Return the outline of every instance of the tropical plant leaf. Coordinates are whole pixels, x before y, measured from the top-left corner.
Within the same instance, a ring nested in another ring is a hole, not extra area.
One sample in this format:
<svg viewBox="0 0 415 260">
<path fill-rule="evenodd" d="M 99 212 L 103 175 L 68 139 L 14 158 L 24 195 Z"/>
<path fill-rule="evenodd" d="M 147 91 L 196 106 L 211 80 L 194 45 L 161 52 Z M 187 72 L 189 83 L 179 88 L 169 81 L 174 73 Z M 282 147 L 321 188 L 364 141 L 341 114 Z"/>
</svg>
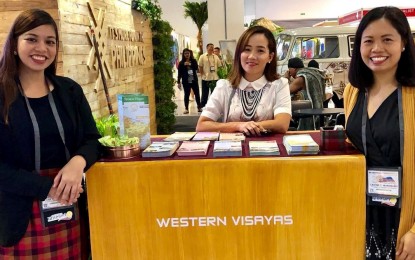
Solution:
<svg viewBox="0 0 415 260">
<path fill-rule="evenodd" d="M 198 29 L 198 33 L 197 37 L 199 50 L 199 54 L 200 56 L 203 52 L 202 32 L 202 28 L 208 19 L 208 8 L 207 1 L 201 2 L 193 2 L 185 1 L 184 6 L 183 4 L 184 10 L 184 17 L 186 18 L 190 17 L 192 20 L 196 25 Z"/>
</svg>

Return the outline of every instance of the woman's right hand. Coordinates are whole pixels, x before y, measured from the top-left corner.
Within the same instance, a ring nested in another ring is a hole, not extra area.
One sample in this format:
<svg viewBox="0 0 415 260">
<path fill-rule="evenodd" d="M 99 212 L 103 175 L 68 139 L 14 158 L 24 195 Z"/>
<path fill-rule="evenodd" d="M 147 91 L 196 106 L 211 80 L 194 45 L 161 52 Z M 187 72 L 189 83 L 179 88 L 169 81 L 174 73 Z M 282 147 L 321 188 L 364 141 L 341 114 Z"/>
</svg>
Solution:
<svg viewBox="0 0 415 260">
<path fill-rule="evenodd" d="M 77 202 L 77 200 L 80 196 L 80 194 L 84 192 L 84 191 L 81 184 L 78 189 L 79 192 L 78 193 L 72 201 L 70 201 L 62 199 L 62 195 L 55 199 L 57 201 L 62 204 L 66 205 L 70 205 Z M 53 198 L 55 195 L 56 197 L 57 188 L 52 186 L 49 192 L 48 197 Z"/>
<path fill-rule="evenodd" d="M 182 90 L 182 86 L 180 82 L 176 84 L 178 85 L 177 86 L 179 90 Z"/>
<path fill-rule="evenodd" d="M 284 77 L 288 79 L 292 78 L 291 77 L 289 70 L 288 70 L 284 73 Z"/>
<path fill-rule="evenodd" d="M 259 136 L 261 135 L 261 131 L 264 131 L 263 127 L 258 123 L 253 121 L 249 121 L 247 122 L 241 122 L 239 125 L 238 131 L 243 133 L 248 136 Z"/>
</svg>

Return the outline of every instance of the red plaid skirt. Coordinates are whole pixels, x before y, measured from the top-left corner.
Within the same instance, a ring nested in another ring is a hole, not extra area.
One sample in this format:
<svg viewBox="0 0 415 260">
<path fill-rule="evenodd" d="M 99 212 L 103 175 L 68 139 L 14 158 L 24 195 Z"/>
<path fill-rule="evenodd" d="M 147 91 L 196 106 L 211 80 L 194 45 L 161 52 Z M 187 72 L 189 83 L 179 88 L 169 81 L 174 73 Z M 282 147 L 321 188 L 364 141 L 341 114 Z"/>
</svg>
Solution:
<svg viewBox="0 0 415 260">
<path fill-rule="evenodd" d="M 49 259 L 60 260 L 66 260 L 68 259 L 77 260 L 81 259 L 80 227 L 79 220 L 77 220 L 66 223 L 54 225 L 50 227 L 43 227 L 41 219 L 41 215 L 38 201 L 33 201 L 32 213 L 27 230 L 23 238 L 15 246 L 9 247 L 0 247 L 0 259 L 11 260 L 11 259 L 28 260 L 32 260 L 36 259 L 43 260 Z M 54 169 L 55 170 L 42 170 L 41 174 L 52 177 L 56 176 L 58 170 Z M 76 207 L 76 213 L 78 214 L 78 210 Z M 78 215 L 76 219 L 80 219 Z"/>
</svg>

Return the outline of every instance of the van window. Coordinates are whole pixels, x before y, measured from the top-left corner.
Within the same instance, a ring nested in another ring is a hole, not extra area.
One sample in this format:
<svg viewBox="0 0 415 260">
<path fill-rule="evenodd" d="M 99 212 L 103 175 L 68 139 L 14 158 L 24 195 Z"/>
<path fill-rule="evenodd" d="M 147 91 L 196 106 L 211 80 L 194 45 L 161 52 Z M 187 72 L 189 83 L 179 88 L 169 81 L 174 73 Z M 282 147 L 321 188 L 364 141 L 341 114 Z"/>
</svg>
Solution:
<svg viewBox="0 0 415 260">
<path fill-rule="evenodd" d="M 278 60 L 284 60 L 286 57 L 288 53 L 289 48 L 292 37 L 292 36 L 284 34 L 280 34 L 276 39 L 277 46 L 277 50 L 276 51 Z"/>
<path fill-rule="evenodd" d="M 348 36 L 348 48 L 349 56 L 352 57 L 352 55 L 354 47 L 355 36 L 354 35 L 352 36 Z"/>
<path fill-rule="evenodd" d="M 338 58 L 340 54 L 339 53 L 339 42 L 338 37 L 334 36 L 324 36 L 320 37 L 297 37 L 295 43 L 291 52 L 291 57 L 299 57 L 305 59 L 310 59 L 333 58 Z"/>
</svg>

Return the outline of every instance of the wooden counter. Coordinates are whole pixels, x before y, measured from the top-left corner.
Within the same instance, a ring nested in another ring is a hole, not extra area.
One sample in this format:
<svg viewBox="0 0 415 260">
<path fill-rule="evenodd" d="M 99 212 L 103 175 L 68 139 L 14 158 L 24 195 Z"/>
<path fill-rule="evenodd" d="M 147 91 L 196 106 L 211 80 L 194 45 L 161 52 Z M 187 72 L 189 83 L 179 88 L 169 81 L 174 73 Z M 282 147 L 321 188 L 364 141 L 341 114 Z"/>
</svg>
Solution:
<svg viewBox="0 0 415 260">
<path fill-rule="evenodd" d="M 335 155 L 330 156 L 206 159 L 117 162 L 98 162 L 87 173 L 88 196 L 93 259 L 147 259 L 289 259 L 363 259 L 365 239 L 365 161 L 363 155 Z"/>
</svg>

